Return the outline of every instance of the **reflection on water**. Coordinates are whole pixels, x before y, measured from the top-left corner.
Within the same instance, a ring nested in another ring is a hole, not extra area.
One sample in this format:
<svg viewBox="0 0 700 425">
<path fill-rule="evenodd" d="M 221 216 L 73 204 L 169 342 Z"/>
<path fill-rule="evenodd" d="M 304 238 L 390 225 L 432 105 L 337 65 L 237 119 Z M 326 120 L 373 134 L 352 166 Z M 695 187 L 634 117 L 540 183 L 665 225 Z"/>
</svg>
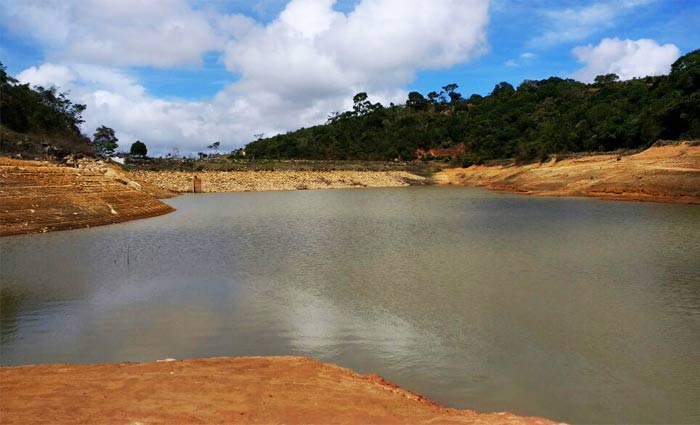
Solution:
<svg viewBox="0 0 700 425">
<path fill-rule="evenodd" d="M 468 188 L 409 188 L 399 189 L 314 191 L 183 196 L 170 201 L 179 211 L 163 217 L 92 229 L 0 239 L 1 362 L 6 365 L 58 362 L 142 361 L 170 357 L 304 354 L 365 372 L 373 372 L 450 406 L 544 416 L 574 422 L 700 422 L 700 208 L 692 206 L 518 197 Z"/>
</svg>

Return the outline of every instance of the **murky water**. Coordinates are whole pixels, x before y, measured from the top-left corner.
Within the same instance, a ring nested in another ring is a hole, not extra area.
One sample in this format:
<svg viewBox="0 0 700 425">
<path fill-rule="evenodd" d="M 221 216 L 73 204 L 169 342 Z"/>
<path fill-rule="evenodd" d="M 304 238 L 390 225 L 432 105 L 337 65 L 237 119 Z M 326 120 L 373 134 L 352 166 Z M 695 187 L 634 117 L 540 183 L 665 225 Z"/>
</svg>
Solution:
<svg viewBox="0 0 700 425">
<path fill-rule="evenodd" d="M 305 354 L 365 373 L 373 372 L 449 406 L 543 416 L 574 422 L 700 422 L 700 207 L 571 199 L 520 197 L 471 188 L 422 188 L 190 195 L 169 200 L 179 211 L 162 217 L 99 228 L 0 239 L 1 325 L 1 363 L 7 365 L 63 362 L 145 361 L 171 357 Z"/>
</svg>

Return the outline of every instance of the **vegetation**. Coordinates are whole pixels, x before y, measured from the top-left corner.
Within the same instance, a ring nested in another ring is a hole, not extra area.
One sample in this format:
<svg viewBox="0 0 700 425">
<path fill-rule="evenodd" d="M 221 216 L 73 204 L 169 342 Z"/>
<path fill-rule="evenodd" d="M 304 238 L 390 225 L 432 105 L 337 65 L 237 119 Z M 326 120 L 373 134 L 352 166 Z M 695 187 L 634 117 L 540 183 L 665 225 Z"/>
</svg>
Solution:
<svg viewBox="0 0 700 425">
<path fill-rule="evenodd" d="M 138 140 L 132 144 L 130 150 L 130 156 L 135 157 L 140 157 L 142 158 L 147 156 L 147 147 L 144 143 L 139 140 Z"/>
<path fill-rule="evenodd" d="M 92 151 L 88 138 L 81 134 L 79 126 L 83 123 L 82 114 L 87 106 L 73 103 L 68 98 L 67 93 L 59 92 L 55 87 L 47 88 L 39 86 L 31 87 L 27 84 L 21 84 L 15 79 L 7 74 L 5 66 L 0 62 L 0 153 L 19 153 L 35 155 L 46 153 L 50 150 L 60 152 L 76 152 L 87 153 Z"/>
<path fill-rule="evenodd" d="M 113 129 L 112 129 L 103 125 L 96 129 L 93 138 L 93 146 L 96 154 L 103 157 L 113 155 L 115 150 L 118 148 L 118 140 Z"/>
<path fill-rule="evenodd" d="M 428 177 L 441 169 L 441 164 L 422 162 L 366 161 L 351 161 L 345 160 L 339 161 L 317 160 L 287 160 L 265 159 L 258 160 L 238 159 L 228 157 L 208 158 L 199 159 L 189 158 L 130 158 L 125 167 L 130 170 L 159 171 L 287 171 L 291 170 L 298 171 L 407 171 L 421 176 Z"/>
<path fill-rule="evenodd" d="M 406 104 L 386 107 L 369 101 L 366 93 L 356 94 L 352 111 L 331 114 L 326 124 L 254 141 L 246 146 L 246 156 L 255 158 L 347 160 L 413 160 L 420 150 L 447 148 L 463 144 L 465 149 L 457 159 L 464 165 L 500 158 L 515 158 L 521 160 L 543 159 L 550 154 L 560 153 L 645 148 L 660 138 L 674 140 L 700 137 L 700 49 L 681 57 L 675 62 L 669 75 L 621 81 L 613 74 L 599 76 L 590 84 L 555 77 L 537 81 L 525 80 L 517 89 L 506 82 L 497 84 L 490 95 L 483 97 L 477 94 L 464 98 L 457 90 L 457 84 L 446 85 L 440 92 L 432 92 L 424 96 L 417 92 L 409 93 Z"/>
</svg>

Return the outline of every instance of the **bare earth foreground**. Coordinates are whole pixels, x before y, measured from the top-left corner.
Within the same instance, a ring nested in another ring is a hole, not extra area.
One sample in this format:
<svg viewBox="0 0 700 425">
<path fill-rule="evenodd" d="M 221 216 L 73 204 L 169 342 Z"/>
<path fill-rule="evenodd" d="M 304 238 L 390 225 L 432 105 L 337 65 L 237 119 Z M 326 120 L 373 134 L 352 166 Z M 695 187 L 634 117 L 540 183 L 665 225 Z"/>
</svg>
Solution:
<svg viewBox="0 0 700 425">
<path fill-rule="evenodd" d="M 85 365 L 54 365 L 11 367 L 0 368 L 0 424 L 50 423 L 55 425 L 82 423 L 136 424 L 258 423 L 271 424 L 400 424 L 555 424 L 549 420 L 533 417 L 521 417 L 506 413 L 485 414 L 467 410 L 447 409 L 416 394 L 404 390 L 375 375 L 359 375 L 350 370 L 302 357 L 242 357 L 202 359 L 164 362 Z"/>
<path fill-rule="evenodd" d="M 464 169 L 446 169 L 437 174 L 434 179 L 439 184 L 449 184 L 471 186 L 483 186 L 490 189 L 509 191 L 524 194 L 554 196 L 587 196 L 602 199 L 685 203 L 700 204 L 700 142 L 690 142 L 666 144 L 660 143 L 640 153 L 623 156 L 607 154 L 581 156 L 557 161 L 556 159 L 540 164 L 493 166 L 474 166 Z"/>
</svg>

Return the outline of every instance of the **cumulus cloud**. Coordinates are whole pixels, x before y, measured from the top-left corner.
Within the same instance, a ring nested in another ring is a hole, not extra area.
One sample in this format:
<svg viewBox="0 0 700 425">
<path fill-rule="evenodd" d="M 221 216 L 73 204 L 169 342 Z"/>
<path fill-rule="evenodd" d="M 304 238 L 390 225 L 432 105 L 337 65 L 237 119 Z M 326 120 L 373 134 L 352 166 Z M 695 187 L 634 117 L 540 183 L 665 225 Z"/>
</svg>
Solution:
<svg viewBox="0 0 700 425">
<path fill-rule="evenodd" d="M 265 24 L 243 15 L 226 15 L 210 9 L 195 10 L 182 0 L 99 2 L 95 0 L 50 2 L 32 0 L 8 5 L 0 14 L 14 19 L 13 31 L 27 31 L 45 44 L 48 60 L 43 65 L 25 70 L 19 76 L 21 81 L 45 85 L 54 84 L 71 91 L 74 100 L 89 105 L 85 114 L 87 132 L 102 124 L 115 128 L 122 140 L 141 139 L 147 142 L 150 152 L 161 153 L 178 144 L 183 152 L 195 152 L 215 140 L 222 140 L 227 149 L 244 145 L 256 133 L 273 134 L 323 122 L 329 112 L 347 109 L 355 92 L 367 91 L 372 99 L 385 104 L 405 100 L 405 87 L 419 70 L 446 68 L 469 60 L 487 50 L 488 0 L 361 0 L 347 13 L 336 11 L 334 0 L 291 0 L 276 18 Z M 203 54 L 212 50 L 220 52 L 222 64 L 239 79 L 206 101 L 162 99 L 150 95 L 128 71 L 128 66 L 149 66 L 170 67 L 200 61 Z M 53 28 L 37 28 L 50 21 L 57 22 Z"/>
<path fill-rule="evenodd" d="M 564 42 L 579 41 L 602 29 L 614 26 L 617 18 L 622 15 L 633 12 L 638 7 L 650 4 L 657 0 L 604 0 L 581 6 L 542 11 L 544 32 L 533 39 L 530 44 L 536 46 L 548 46 Z"/>
<path fill-rule="evenodd" d="M 45 63 L 38 67 L 33 66 L 21 72 L 17 77 L 21 83 L 29 83 L 34 86 L 35 85 L 47 87 L 53 86 L 62 87 L 66 87 L 72 83 L 77 77 L 76 73 L 73 70 L 66 66 L 49 63 Z"/>
<path fill-rule="evenodd" d="M 183 155 L 205 150 L 206 146 L 217 140 L 224 142 L 222 148 L 231 150 L 248 141 L 251 135 L 257 132 L 275 133 L 283 130 L 275 125 L 266 123 L 269 116 L 260 113 L 260 106 L 252 105 L 246 98 L 232 98 L 223 91 L 209 101 L 165 100 L 149 95 L 136 79 L 125 72 L 99 65 L 45 63 L 38 67 L 32 67 L 20 73 L 17 77 L 23 83 L 48 86 L 60 83 L 60 89 L 70 91 L 70 97 L 74 102 L 89 105 L 84 114 L 86 122 L 83 129 L 86 134 L 92 134 L 98 125 L 106 125 L 116 130 L 122 148 L 127 149 L 133 141 L 139 139 L 146 142 L 152 154 L 163 154 L 177 148 Z M 282 116 L 282 110 L 270 112 L 274 116 Z M 291 124 L 294 119 L 293 114 L 287 123 Z"/>
<path fill-rule="evenodd" d="M 85 0 L 28 0 L 6 3 L 1 10 L 0 14 L 12 31 L 29 35 L 36 38 L 48 47 L 47 52 L 50 59 L 119 66 L 167 66 L 198 63 L 203 53 L 220 48 L 223 41 L 216 35 L 205 12 L 192 10 L 184 0 L 121 0 L 117 1 Z"/>
<path fill-rule="evenodd" d="M 668 73 L 671 65 L 680 55 L 679 49 L 673 44 L 658 45 L 654 40 L 647 39 L 633 40 L 622 40 L 615 38 L 605 38 L 596 46 L 580 46 L 573 49 L 573 53 L 579 61 L 586 65 L 572 74 L 573 78 L 586 82 L 592 82 L 597 75 L 615 73 L 623 80 L 654 75 L 660 75 Z"/>
<path fill-rule="evenodd" d="M 90 135 L 99 125 L 107 125 L 118 130 L 119 136 L 125 146 L 139 138 L 149 141 L 149 148 L 153 147 L 155 151 L 165 152 L 185 137 L 194 136 L 202 117 L 207 111 L 206 104 L 196 102 L 174 101 L 165 101 L 148 96 L 145 89 L 131 76 L 121 71 L 98 65 L 45 63 L 38 67 L 32 67 L 20 73 L 17 77 L 21 82 L 46 86 L 55 85 L 71 93 L 70 97 L 74 102 L 87 104 L 88 107 L 84 114 L 87 124 L 83 130 Z"/>
<path fill-rule="evenodd" d="M 333 10 L 334 0 L 296 0 L 291 2 L 275 21 L 266 26 L 253 26 L 247 34 L 241 34 L 229 43 L 225 49 L 223 59 L 228 69 L 241 75 L 241 80 L 227 91 L 229 95 L 250 98 L 258 97 L 273 107 L 288 107 L 291 100 L 307 117 L 325 115 L 329 110 L 319 111 L 319 106 L 327 107 L 330 102 L 337 108 L 346 107 L 353 93 L 363 90 L 387 100 L 398 100 L 406 94 L 400 88 L 412 80 L 417 70 L 442 68 L 466 61 L 486 50 L 485 29 L 488 19 L 488 3 L 480 0 L 443 0 L 430 2 L 397 0 L 363 0 L 351 13 L 345 14 Z M 456 26 L 454 16 L 460 16 L 460 23 Z"/>
</svg>

